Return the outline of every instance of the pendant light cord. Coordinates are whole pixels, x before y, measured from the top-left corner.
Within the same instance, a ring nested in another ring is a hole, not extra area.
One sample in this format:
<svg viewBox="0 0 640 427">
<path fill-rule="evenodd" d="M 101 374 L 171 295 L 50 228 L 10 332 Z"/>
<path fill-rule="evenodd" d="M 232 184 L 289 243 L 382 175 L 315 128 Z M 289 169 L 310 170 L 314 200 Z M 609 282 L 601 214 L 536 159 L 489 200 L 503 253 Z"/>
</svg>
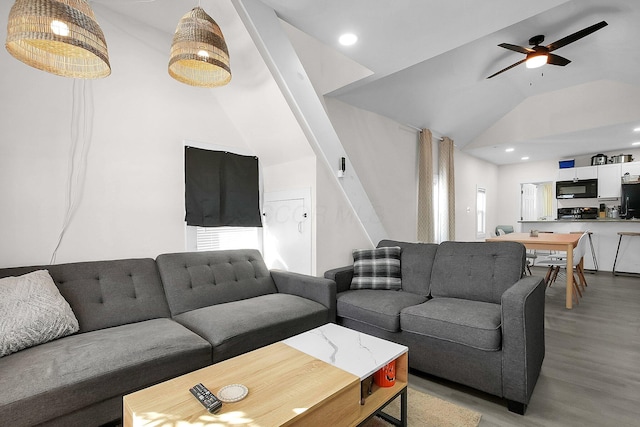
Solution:
<svg viewBox="0 0 640 427">
<path fill-rule="evenodd" d="M 70 128 L 70 137 L 71 141 L 69 149 L 68 170 L 66 194 L 67 203 L 62 226 L 56 245 L 49 264 L 55 264 L 58 250 L 83 198 L 86 179 L 88 156 L 92 140 L 94 111 L 92 86 L 90 81 L 74 79 L 73 83 L 72 110 Z"/>
</svg>

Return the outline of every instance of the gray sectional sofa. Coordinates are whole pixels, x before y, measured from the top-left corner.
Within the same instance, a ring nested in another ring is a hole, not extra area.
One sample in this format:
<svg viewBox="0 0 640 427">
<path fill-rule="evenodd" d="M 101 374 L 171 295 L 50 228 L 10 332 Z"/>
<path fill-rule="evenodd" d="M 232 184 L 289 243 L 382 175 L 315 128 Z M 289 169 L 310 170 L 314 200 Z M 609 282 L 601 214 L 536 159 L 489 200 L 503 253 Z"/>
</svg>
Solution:
<svg viewBox="0 0 640 427">
<path fill-rule="evenodd" d="M 401 247 L 401 290 L 350 289 L 355 267 L 347 266 L 327 271 L 324 276 L 337 283 L 337 323 L 347 327 L 405 345 L 409 347 L 409 366 L 423 372 L 457 382 L 506 399 L 511 412 L 524 414 L 539 375 L 545 352 L 544 329 L 545 286 L 541 277 L 522 277 L 525 263 L 525 247 L 518 243 L 444 242 L 439 245 L 383 240 L 377 247 Z"/>
<path fill-rule="evenodd" d="M 0 424 L 14 427 L 40 425 L 63 426 L 96 426 L 112 422 L 122 417 L 122 396 L 131 392 L 254 349 L 335 320 L 335 283 L 331 280 L 267 269 L 259 252 L 252 250 L 165 254 L 155 259 L 133 259 L 0 269 L 0 278 L 46 269 L 75 314 L 80 328 L 77 333 L 0 357 Z"/>
</svg>

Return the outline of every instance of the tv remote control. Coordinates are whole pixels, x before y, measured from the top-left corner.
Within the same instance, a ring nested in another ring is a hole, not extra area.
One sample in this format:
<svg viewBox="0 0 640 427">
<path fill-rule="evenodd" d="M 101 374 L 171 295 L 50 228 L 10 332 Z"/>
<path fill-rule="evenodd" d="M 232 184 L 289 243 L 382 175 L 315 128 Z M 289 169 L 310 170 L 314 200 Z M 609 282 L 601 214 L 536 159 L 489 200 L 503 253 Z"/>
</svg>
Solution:
<svg viewBox="0 0 640 427">
<path fill-rule="evenodd" d="M 211 413 L 216 413 L 222 406 L 222 402 L 200 382 L 190 389 L 189 390 L 207 410 Z"/>
</svg>

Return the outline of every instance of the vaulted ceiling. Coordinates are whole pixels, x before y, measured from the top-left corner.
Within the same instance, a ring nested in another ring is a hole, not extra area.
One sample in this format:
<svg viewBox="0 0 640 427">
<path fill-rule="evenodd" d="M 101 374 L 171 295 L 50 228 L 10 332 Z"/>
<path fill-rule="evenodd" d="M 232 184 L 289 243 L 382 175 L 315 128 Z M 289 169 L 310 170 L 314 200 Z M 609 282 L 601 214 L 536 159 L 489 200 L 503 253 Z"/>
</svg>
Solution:
<svg viewBox="0 0 640 427">
<path fill-rule="evenodd" d="M 501 1 L 431 1 L 335 0 L 313 1 L 262 0 L 275 9 L 282 19 L 370 70 L 371 75 L 327 93 L 349 104 L 395 119 L 402 123 L 452 137 L 460 149 L 497 164 L 516 163 L 525 155 L 532 161 L 630 149 L 632 142 L 640 140 L 640 134 L 632 131 L 640 126 L 640 55 L 634 43 L 640 36 L 640 2 L 617 0 L 606 2 L 593 0 Z M 529 69 L 521 65 L 491 79 L 486 77 L 522 59 L 524 55 L 498 47 L 501 42 L 526 46 L 533 35 L 544 34 L 546 45 L 605 19 L 609 26 L 554 52 L 573 61 L 565 67 L 547 65 L 538 69 Z M 343 48 L 337 41 L 339 34 L 348 31 L 359 34 L 358 44 Z"/>
<path fill-rule="evenodd" d="M 630 149 L 633 141 L 640 140 L 640 133 L 632 131 L 640 126 L 640 58 L 637 45 L 640 35 L 640 2 L 627 0 L 540 0 L 535 2 L 520 0 L 452 0 L 448 2 L 433 0 L 261 0 L 276 11 L 279 17 L 306 37 L 298 37 L 294 44 L 312 41 L 364 70 L 354 80 L 343 60 L 325 66 L 333 81 L 325 86 L 326 95 L 417 128 L 430 128 L 437 134 L 451 136 L 459 148 L 473 155 L 498 164 L 516 163 L 524 156 L 534 161 Z M 521 59 L 524 55 L 497 47 L 501 42 L 527 46 L 530 37 L 543 33 L 546 44 L 603 20 L 608 21 L 609 26 L 554 52 L 573 61 L 565 67 L 547 65 L 533 71 L 521 65 L 491 79 L 485 77 Z M 195 5 L 193 1 L 157 0 L 93 0 L 101 5 L 170 33 L 174 31 L 178 18 Z M 239 18 L 229 15 L 212 0 L 201 0 L 202 5 L 225 30 L 225 23 Z M 346 31 L 358 34 L 358 44 L 348 47 L 339 46 L 338 35 Z M 509 146 L 514 152 L 504 152 Z"/>
</svg>

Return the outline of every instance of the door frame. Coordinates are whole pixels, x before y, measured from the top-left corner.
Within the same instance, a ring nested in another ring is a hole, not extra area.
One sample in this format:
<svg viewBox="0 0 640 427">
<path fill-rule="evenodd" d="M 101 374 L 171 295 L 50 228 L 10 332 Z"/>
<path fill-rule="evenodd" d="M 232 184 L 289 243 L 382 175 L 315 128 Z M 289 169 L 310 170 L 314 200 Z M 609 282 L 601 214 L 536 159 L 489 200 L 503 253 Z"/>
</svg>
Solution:
<svg viewBox="0 0 640 427">
<path fill-rule="evenodd" d="M 315 247 L 314 243 L 315 239 L 315 219 L 313 214 L 313 210 L 311 192 L 311 187 L 295 189 L 265 192 L 263 194 L 263 215 L 264 213 L 264 203 L 282 201 L 297 199 L 302 199 L 306 210 L 307 220 L 310 225 L 310 232 L 309 251 L 311 270 L 311 274 L 315 276 L 316 268 L 316 264 Z M 263 243 L 265 236 L 263 236 Z"/>
</svg>

